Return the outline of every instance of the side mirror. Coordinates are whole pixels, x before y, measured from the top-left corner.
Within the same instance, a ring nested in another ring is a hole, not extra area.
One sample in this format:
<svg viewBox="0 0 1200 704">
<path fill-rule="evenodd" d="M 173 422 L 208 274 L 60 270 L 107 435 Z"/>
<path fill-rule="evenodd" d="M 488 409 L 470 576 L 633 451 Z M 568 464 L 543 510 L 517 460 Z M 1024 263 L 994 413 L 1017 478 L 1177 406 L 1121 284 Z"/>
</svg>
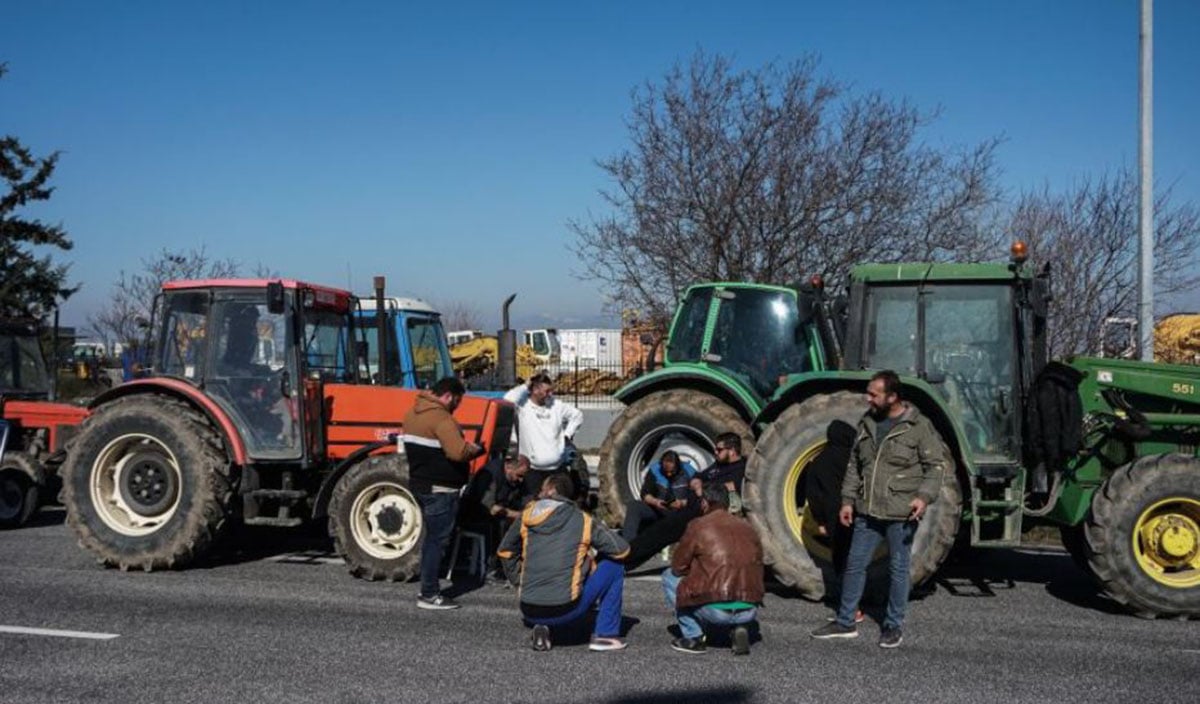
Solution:
<svg viewBox="0 0 1200 704">
<path fill-rule="evenodd" d="M 266 289 L 267 307 L 269 313 L 274 314 L 283 314 L 285 307 L 284 287 L 281 281 L 268 282 Z"/>
</svg>

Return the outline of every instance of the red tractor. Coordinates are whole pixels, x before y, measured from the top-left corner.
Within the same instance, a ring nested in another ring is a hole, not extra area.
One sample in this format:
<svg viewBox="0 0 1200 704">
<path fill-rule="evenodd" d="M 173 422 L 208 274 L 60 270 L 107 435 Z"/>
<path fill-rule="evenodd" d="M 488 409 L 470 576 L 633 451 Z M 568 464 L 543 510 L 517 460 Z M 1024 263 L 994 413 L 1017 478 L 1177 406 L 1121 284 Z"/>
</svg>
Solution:
<svg viewBox="0 0 1200 704">
<path fill-rule="evenodd" d="M 90 415 L 71 442 L 61 473 L 69 523 L 85 546 L 111 566 L 148 570 L 182 567 L 203 556 L 230 522 L 284 527 L 326 519 L 336 546 L 354 574 L 369 579 L 405 580 L 417 571 L 423 526 L 419 506 L 408 488 L 408 467 L 395 439 L 418 390 L 375 385 L 368 358 L 388 360 L 386 326 L 364 325 L 358 301 L 350 292 L 291 280 L 208 280 L 167 283 L 156 301 L 152 323 L 153 351 L 145 375 L 96 397 Z M 513 406 L 496 400 L 467 397 L 454 414 L 468 438 L 488 448 L 489 454 L 474 461 L 472 471 L 506 450 L 514 422 Z M 384 354 L 370 355 L 372 341 Z"/>
<path fill-rule="evenodd" d="M 52 395 L 51 375 L 42 353 L 37 326 L 33 321 L 0 321 L 0 528 L 14 528 L 25 524 L 40 505 L 56 495 L 58 490 L 57 478 L 53 470 L 54 461 L 60 458 L 64 443 L 88 413 L 84 408 L 48 401 Z"/>
</svg>

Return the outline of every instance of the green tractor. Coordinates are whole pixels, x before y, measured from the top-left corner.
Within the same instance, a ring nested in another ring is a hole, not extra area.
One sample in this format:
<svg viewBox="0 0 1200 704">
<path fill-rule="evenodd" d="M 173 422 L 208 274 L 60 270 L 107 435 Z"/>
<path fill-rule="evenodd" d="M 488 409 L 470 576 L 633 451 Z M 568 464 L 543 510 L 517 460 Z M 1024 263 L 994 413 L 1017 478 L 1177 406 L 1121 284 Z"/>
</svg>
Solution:
<svg viewBox="0 0 1200 704">
<path fill-rule="evenodd" d="M 854 425 L 865 410 L 863 393 L 873 370 L 891 368 L 901 372 L 905 396 L 934 421 L 956 466 L 916 533 L 911 576 L 916 584 L 931 578 L 955 544 L 1000 548 L 1019 546 L 1027 521 L 1059 525 L 1064 545 L 1109 596 L 1140 616 L 1200 616 L 1200 397 L 1196 393 L 1200 370 L 1190 367 L 1082 357 L 1046 364 L 1048 273 L 1035 275 L 1017 255 L 1011 264 L 895 264 L 857 266 L 851 273 L 848 299 L 833 307 L 822 301 L 819 286 L 795 290 L 720 284 L 691 289 L 674 321 L 664 369 L 620 390 L 629 407 L 611 430 L 601 454 L 601 493 L 610 517 L 616 515 L 614 495 L 631 499 L 639 463 L 663 449 L 685 447 L 701 465 L 710 458 L 713 433 L 732 429 L 756 441 L 747 468 L 745 503 L 776 577 L 808 598 L 821 598 L 834 579 L 830 541 L 817 530 L 805 498 L 805 472 L 826 448 L 829 426 L 837 420 Z M 1048 379 L 1060 389 L 1057 426 L 1039 403 Z M 793 329 L 774 346 L 762 323 L 773 316 Z M 710 300 L 705 317 L 688 310 L 704 292 Z M 1056 457 L 1037 450 L 1048 441 L 1068 447 Z M 735 306 L 754 297 L 766 308 L 755 312 Z M 721 345 L 733 343 L 742 356 L 726 356 Z M 879 554 L 873 569 L 882 574 L 887 556 Z"/>
</svg>

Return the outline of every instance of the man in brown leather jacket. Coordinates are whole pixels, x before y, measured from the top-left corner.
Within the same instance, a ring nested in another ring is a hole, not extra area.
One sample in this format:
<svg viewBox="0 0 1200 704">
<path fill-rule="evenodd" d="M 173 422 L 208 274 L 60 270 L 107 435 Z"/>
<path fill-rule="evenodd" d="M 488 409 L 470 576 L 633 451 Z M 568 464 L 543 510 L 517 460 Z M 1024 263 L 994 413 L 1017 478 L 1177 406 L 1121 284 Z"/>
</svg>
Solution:
<svg viewBox="0 0 1200 704">
<path fill-rule="evenodd" d="M 728 511 L 729 493 L 723 485 L 711 485 L 705 488 L 701 501 L 702 515 L 690 522 L 662 579 L 667 605 L 675 611 L 682 637 L 672 640 L 672 648 L 681 652 L 698 654 L 706 651 L 706 639 L 702 623 L 723 629 L 732 628 L 732 642 L 734 655 L 749 654 L 749 625 L 755 621 L 757 605 L 763 600 L 763 550 L 757 534 L 747 522 Z"/>
</svg>

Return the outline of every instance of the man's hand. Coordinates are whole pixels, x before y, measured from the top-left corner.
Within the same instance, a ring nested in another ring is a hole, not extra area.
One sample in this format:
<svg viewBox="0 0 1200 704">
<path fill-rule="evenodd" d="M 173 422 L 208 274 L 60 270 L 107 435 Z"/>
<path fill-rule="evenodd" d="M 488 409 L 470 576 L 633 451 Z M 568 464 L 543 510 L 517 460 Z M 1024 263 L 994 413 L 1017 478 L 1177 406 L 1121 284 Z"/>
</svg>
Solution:
<svg viewBox="0 0 1200 704">
<path fill-rule="evenodd" d="M 829 537 L 829 531 L 827 527 L 822 524 L 818 524 L 816 528 L 817 534 L 820 536 L 825 537 Z"/>
<path fill-rule="evenodd" d="M 676 510 L 681 509 L 686 505 L 686 501 L 680 499 L 676 499 L 669 504 L 669 508 Z"/>
<path fill-rule="evenodd" d="M 914 498 L 910 504 L 911 511 L 909 516 L 909 520 L 920 520 L 925 512 L 927 505 L 923 499 L 919 498 Z"/>
<path fill-rule="evenodd" d="M 844 504 L 840 510 L 839 515 L 839 522 L 846 527 L 852 527 L 854 516 L 854 510 L 853 506 L 849 504 Z"/>
<path fill-rule="evenodd" d="M 484 448 L 476 443 L 467 441 L 466 446 L 466 451 L 469 457 L 476 457 L 484 453 Z"/>
</svg>

